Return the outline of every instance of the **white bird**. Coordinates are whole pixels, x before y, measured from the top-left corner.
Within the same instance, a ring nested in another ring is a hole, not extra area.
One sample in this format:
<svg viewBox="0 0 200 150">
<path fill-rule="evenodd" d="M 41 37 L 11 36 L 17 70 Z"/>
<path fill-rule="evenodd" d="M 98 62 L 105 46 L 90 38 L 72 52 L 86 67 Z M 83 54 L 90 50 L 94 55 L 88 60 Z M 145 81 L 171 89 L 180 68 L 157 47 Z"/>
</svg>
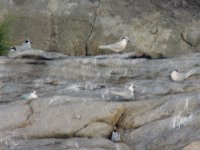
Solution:
<svg viewBox="0 0 200 150">
<path fill-rule="evenodd" d="M 192 75 L 195 74 L 197 70 L 196 69 L 192 69 L 186 73 L 180 72 L 177 70 L 176 70 L 170 73 L 172 74 L 170 75 L 172 80 L 178 82 L 179 82 L 183 81 L 188 78 Z"/>
<path fill-rule="evenodd" d="M 121 137 L 119 131 L 118 133 L 115 126 L 113 132 L 112 130 L 111 140 L 114 142 L 120 142 L 121 141 Z"/>
<path fill-rule="evenodd" d="M 120 91 L 109 91 L 109 92 L 112 96 L 116 96 L 120 98 L 121 99 L 127 100 L 131 100 L 135 99 L 135 85 L 133 84 L 129 84 L 128 90 Z"/>
<path fill-rule="evenodd" d="M 27 48 L 31 48 L 31 41 L 29 39 L 25 40 L 22 44 L 22 47 Z"/>
<path fill-rule="evenodd" d="M 38 97 L 36 93 L 36 91 L 33 91 L 30 93 L 22 95 L 22 98 L 28 100 L 37 99 Z"/>
<path fill-rule="evenodd" d="M 129 41 L 130 41 L 128 37 L 126 37 L 126 36 L 122 38 L 122 40 L 113 44 L 99 46 L 98 48 L 101 49 L 107 49 L 118 53 L 125 49 L 126 46 Z"/>
</svg>

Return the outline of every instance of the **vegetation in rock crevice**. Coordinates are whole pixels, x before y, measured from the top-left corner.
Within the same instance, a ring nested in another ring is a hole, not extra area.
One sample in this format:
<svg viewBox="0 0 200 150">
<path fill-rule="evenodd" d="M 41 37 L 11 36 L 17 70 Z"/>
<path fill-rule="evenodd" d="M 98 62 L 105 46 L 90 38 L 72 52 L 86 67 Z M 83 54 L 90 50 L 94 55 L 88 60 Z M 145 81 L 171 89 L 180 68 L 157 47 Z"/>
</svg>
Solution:
<svg viewBox="0 0 200 150">
<path fill-rule="evenodd" d="M 9 31 L 10 21 L 11 23 L 10 17 L 9 19 L 5 19 L 4 22 L 0 23 L 0 55 L 5 55 L 7 53 L 10 46 L 10 42 L 9 33 L 10 29 Z"/>
</svg>

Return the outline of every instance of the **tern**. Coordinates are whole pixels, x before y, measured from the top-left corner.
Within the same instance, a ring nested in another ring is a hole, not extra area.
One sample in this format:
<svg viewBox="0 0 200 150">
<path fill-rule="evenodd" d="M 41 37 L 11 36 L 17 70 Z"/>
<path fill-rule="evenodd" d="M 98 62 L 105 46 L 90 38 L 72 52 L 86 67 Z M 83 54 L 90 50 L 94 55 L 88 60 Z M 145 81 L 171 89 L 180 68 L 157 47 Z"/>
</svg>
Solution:
<svg viewBox="0 0 200 150">
<path fill-rule="evenodd" d="M 115 126 L 113 132 L 112 130 L 111 140 L 114 142 L 120 142 L 121 141 L 121 137 L 120 134 L 116 129 L 116 128 Z"/>
<path fill-rule="evenodd" d="M 177 70 L 172 71 L 170 76 L 171 76 L 172 81 L 179 82 L 183 81 L 188 78 L 192 75 L 196 73 L 197 70 L 196 69 L 192 69 L 186 73 L 180 72 Z"/>
<path fill-rule="evenodd" d="M 109 91 L 109 92 L 112 96 L 119 97 L 121 99 L 127 100 L 131 100 L 135 99 L 135 85 L 133 84 L 129 84 L 128 90 L 120 91 Z"/>
<path fill-rule="evenodd" d="M 38 97 L 36 91 L 33 91 L 30 93 L 22 95 L 22 98 L 25 99 L 30 100 L 39 98 Z"/>
<path fill-rule="evenodd" d="M 118 53 L 124 50 L 128 42 L 130 42 L 129 38 L 125 36 L 124 36 L 121 41 L 117 42 L 113 44 L 99 46 L 98 48 L 101 49 L 107 49 Z"/>
</svg>

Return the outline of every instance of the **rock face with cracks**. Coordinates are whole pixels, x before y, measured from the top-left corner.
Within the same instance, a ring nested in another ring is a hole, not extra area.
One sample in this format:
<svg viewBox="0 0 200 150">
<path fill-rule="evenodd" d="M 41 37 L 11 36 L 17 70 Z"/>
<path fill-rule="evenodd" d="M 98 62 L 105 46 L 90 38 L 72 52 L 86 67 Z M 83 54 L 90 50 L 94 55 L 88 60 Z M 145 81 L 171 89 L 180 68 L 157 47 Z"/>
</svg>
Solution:
<svg viewBox="0 0 200 150">
<path fill-rule="evenodd" d="M 110 55 L 106 55 L 91 57 L 69 57 L 62 55 L 49 53 L 33 49 L 25 52 L 21 51 L 14 54 L 10 57 L 0 57 L 0 91 L 0 149 L 4 150 L 49 149 L 95 149 L 138 150 L 161 150 L 189 148 L 189 144 L 200 139 L 200 120 L 199 115 L 200 97 L 199 74 L 200 54 L 197 53 L 175 58 L 155 59 L 144 59 L 146 58 L 135 59 L 133 53 Z M 135 98 L 131 101 L 125 101 L 109 97 L 109 91 L 126 89 L 129 83 L 135 84 Z M 196 72 L 189 78 L 181 82 L 175 82 L 170 79 L 170 73 L 177 68 L 181 71 L 186 71 L 195 68 Z M 22 99 L 20 96 L 33 90 L 37 91 L 39 99 L 27 100 Z M 117 131 L 121 134 L 122 141 L 118 143 L 114 143 L 110 139 L 114 127 L 117 127 Z"/>
<path fill-rule="evenodd" d="M 200 33 L 199 29 L 200 15 L 200 7 L 199 0 L 131 0 L 64 0 L 44 0 L 40 1 L 36 0 L 0 0 L 0 22 L 2 22 L 7 15 L 13 18 L 10 27 L 11 29 L 12 45 L 20 45 L 24 39 L 29 38 L 32 40 L 34 48 L 42 49 L 48 51 L 60 52 L 69 55 L 76 55 L 81 56 L 90 55 L 107 54 L 112 52 L 105 50 L 98 49 L 99 45 L 104 45 L 116 42 L 124 36 L 128 36 L 131 41 L 124 51 L 129 52 L 138 51 L 143 52 L 153 57 L 163 57 L 188 54 L 194 52 L 199 51 L 200 43 Z"/>
</svg>

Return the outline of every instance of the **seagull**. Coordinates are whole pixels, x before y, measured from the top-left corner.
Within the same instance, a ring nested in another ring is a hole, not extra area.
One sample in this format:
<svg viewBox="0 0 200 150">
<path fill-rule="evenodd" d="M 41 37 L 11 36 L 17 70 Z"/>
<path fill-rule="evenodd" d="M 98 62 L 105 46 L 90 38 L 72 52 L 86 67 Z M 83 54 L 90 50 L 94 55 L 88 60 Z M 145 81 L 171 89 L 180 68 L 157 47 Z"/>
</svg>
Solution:
<svg viewBox="0 0 200 150">
<path fill-rule="evenodd" d="M 118 53 L 125 49 L 126 46 L 128 42 L 130 42 L 129 38 L 125 36 L 124 36 L 121 41 L 117 42 L 113 44 L 99 46 L 98 48 L 101 49 L 107 49 Z"/>
<path fill-rule="evenodd" d="M 31 48 L 31 41 L 28 39 L 27 39 L 22 43 L 22 47 L 29 48 Z"/>
<path fill-rule="evenodd" d="M 113 132 L 112 130 L 111 140 L 114 142 L 120 142 L 121 141 L 121 137 L 119 131 L 118 133 L 115 126 Z"/>
<path fill-rule="evenodd" d="M 28 100 L 37 99 L 38 97 L 36 93 L 36 91 L 33 91 L 30 93 L 22 95 L 22 98 Z"/>
<path fill-rule="evenodd" d="M 176 82 L 180 82 L 183 81 L 188 78 L 192 75 L 196 73 L 197 70 L 196 69 L 192 69 L 186 73 L 180 72 L 177 70 L 173 70 L 175 71 L 171 72 L 171 76 L 170 74 L 171 77 L 171 80 Z"/>
<path fill-rule="evenodd" d="M 134 94 L 135 90 L 135 85 L 133 84 L 129 84 L 128 90 L 122 91 L 117 92 L 119 91 L 109 91 L 109 92 L 112 96 L 116 96 L 120 98 L 120 99 L 129 100 L 135 99 L 135 92 Z"/>
</svg>

